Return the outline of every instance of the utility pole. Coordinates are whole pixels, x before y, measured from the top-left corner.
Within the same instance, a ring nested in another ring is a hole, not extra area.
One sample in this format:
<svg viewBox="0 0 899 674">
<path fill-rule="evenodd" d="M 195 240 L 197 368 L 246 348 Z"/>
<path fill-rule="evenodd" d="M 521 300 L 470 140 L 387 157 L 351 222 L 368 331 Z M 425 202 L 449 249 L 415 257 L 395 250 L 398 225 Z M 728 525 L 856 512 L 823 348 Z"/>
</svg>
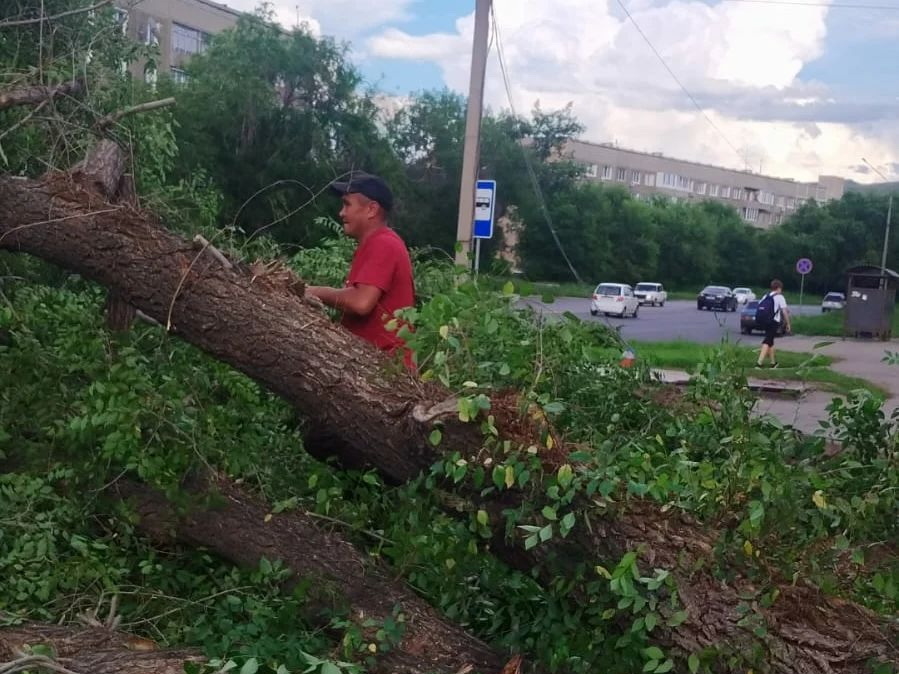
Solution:
<svg viewBox="0 0 899 674">
<path fill-rule="evenodd" d="M 881 269 L 882 275 L 885 280 L 886 264 L 887 257 L 891 219 L 893 196 L 891 192 L 888 202 L 888 210 L 886 220 L 884 239 L 881 261 Z M 862 157 L 862 161 L 880 176 L 884 181 L 888 181 L 887 177 L 869 162 L 866 158 Z"/>
<path fill-rule="evenodd" d="M 891 193 L 890 195 L 888 203 L 888 208 L 882 254 L 881 265 L 882 275 L 885 277 L 889 237 L 893 196 Z"/>
<path fill-rule="evenodd" d="M 471 249 L 472 232 L 474 215 L 474 203 L 479 162 L 479 148 L 485 74 L 488 48 L 489 14 L 492 0 L 476 0 L 475 23 L 472 53 L 472 59 L 465 131 L 457 229 L 457 249 L 455 259 L 457 265 L 470 266 L 469 256 Z"/>
</svg>

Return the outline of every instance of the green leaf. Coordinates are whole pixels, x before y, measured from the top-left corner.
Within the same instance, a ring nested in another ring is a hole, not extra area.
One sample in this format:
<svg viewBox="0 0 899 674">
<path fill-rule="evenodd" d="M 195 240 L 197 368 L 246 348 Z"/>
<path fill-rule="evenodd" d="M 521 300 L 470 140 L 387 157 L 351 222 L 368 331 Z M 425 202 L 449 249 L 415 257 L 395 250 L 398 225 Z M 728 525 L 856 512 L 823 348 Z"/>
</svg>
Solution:
<svg viewBox="0 0 899 674">
<path fill-rule="evenodd" d="M 573 472 L 572 467 L 568 464 L 563 464 L 558 470 L 557 474 L 557 478 L 559 485 L 563 487 L 567 487 L 571 483 L 573 476 Z"/>
<path fill-rule="evenodd" d="M 688 615 L 686 611 L 681 610 L 673 613 L 669 619 L 666 624 L 671 627 L 675 627 L 680 625 L 687 619 Z"/>
<path fill-rule="evenodd" d="M 651 632 L 654 628 L 658 622 L 658 618 L 657 614 L 653 613 L 648 613 L 645 618 L 645 625 L 647 632 Z"/>
<path fill-rule="evenodd" d="M 538 534 L 541 542 L 545 542 L 551 538 L 553 534 L 553 529 L 552 524 L 549 524 L 540 529 L 539 534 Z"/>
<path fill-rule="evenodd" d="M 691 674 L 695 674 L 698 672 L 700 665 L 700 658 L 694 653 L 689 656 L 688 660 L 688 664 L 689 670 Z"/>
<path fill-rule="evenodd" d="M 671 671 L 674 665 L 673 659 L 668 659 L 664 662 L 655 670 L 656 674 L 660 674 Z"/>
<path fill-rule="evenodd" d="M 659 647 L 651 646 L 643 650 L 643 654 L 648 658 L 655 660 L 662 660 L 664 657 L 664 653 Z"/>
<path fill-rule="evenodd" d="M 240 669 L 240 674 L 256 674 L 259 668 L 259 665 L 257 659 L 253 657 L 248 659 Z"/>
<path fill-rule="evenodd" d="M 341 670 L 334 664 L 330 662 L 325 662 L 322 666 L 320 670 L 321 674 L 341 674 Z"/>
<path fill-rule="evenodd" d="M 439 445 L 442 439 L 442 433 L 439 428 L 435 428 L 429 435 L 429 440 L 431 444 L 435 447 Z"/>
<path fill-rule="evenodd" d="M 654 672 L 659 663 L 658 660 L 650 660 L 646 662 L 642 670 L 644 672 Z"/>
<path fill-rule="evenodd" d="M 515 475 L 513 466 L 505 466 L 505 474 L 504 483 L 507 488 L 512 488 L 515 483 Z"/>
<path fill-rule="evenodd" d="M 555 509 L 549 506 L 545 506 L 541 512 L 544 517 L 549 520 L 554 521 L 557 519 L 557 515 Z"/>
<path fill-rule="evenodd" d="M 502 293 L 506 296 L 514 294 L 514 285 L 511 281 L 507 281 L 502 288 Z"/>
<path fill-rule="evenodd" d="M 525 550 L 529 550 L 535 546 L 539 541 L 538 537 L 536 534 L 529 536 L 525 539 L 524 547 L 525 545 Z"/>
<path fill-rule="evenodd" d="M 484 510 L 478 510 L 476 517 L 477 522 L 482 526 L 487 526 L 488 522 L 488 513 Z"/>
</svg>

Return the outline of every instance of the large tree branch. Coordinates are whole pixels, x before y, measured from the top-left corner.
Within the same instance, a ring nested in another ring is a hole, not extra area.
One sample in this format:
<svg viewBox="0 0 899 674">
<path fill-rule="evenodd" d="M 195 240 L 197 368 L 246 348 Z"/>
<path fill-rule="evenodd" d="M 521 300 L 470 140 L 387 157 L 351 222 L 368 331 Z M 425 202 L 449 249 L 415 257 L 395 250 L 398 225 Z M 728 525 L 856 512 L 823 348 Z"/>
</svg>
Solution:
<svg viewBox="0 0 899 674">
<path fill-rule="evenodd" d="M 258 569 L 261 559 L 278 560 L 291 572 L 288 587 L 302 580 L 312 581 L 309 591 L 310 610 L 325 620 L 335 610 L 347 612 L 370 639 L 375 631 L 364 624 L 370 619 L 380 624 L 398 612 L 403 615 L 403 636 L 390 652 L 380 654 L 374 671 L 386 674 L 454 674 L 469 665 L 481 673 L 499 672 L 504 662 L 497 652 L 439 616 L 435 610 L 393 577 L 385 566 L 369 556 L 361 554 L 351 545 L 337 536 L 323 531 L 312 517 L 300 511 L 273 514 L 266 504 L 227 480 L 219 478 L 207 483 L 196 481 L 187 488 L 195 502 L 180 515 L 162 494 L 137 482 L 119 481 L 115 487 L 117 493 L 135 508 L 140 528 L 158 542 L 169 542 L 174 538 L 186 544 L 208 548 L 220 556 L 242 566 Z"/>
<path fill-rule="evenodd" d="M 77 96 L 83 91 L 83 81 L 79 79 L 73 81 L 52 85 L 37 85 L 19 88 L 4 92 L 0 92 L 0 110 L 21 105 L 35 105 L 52 98 L 64 95 Z"/>
<path fill-rule="evenodd" d="M 143 638 L 102 628 L 69 627 L 33 623 L 0 628 L 0 671 L 24 671 L 14 668 L 15 663 L 26 665 L 29 672 L 47 668 L 52 671 L 54 664 L 68 671 L 80 674 L 183 674 L 185 662 L 203 663 L 205 659 L 197 651 L 188 649 L 161 649 L 153 642 Z M 33 662 L 28 660 L 28 654 L 37 646 L 47 647 L 52 653 L 52 659 L 45 657 Z"/>
<path fill-rule="evenodd" d="M 66 175 L 53 175 L 39 181 L 0 179 L 0 248 L 27 251 L 114 289 L 148 315 L 165 324 L 169 314 L 175 330 L 189 342 L 241 370 L 287 400 L 309 417 L 328 444 L 320 447 L 351 463 L 369 463 L 394 482 L 408 481 L 457 450 L 473 467 L 484 459 L 482 434 L 476 424 L 460 423 L 448 390 L 419 383 L 372 348 L 310 308 L 290 288 L 293 282 L 272 274 L 255 276 L 239 266 L 229 271 L 207 256 L 200 257 L 190 243 L 162 229 L 143 213 L 125 207 L 111 208 L 95 191 L 74 185 Z M 640 550 L 643 565 L 669 570 L 689 616 L 678 628 L 657 626 L 651 636 L 683 656 L 711 646 L 742 652 L 760 648 L 770 669 L 781 674 L 862 673 L 869 657 L 899 661 L 894 644 L 896 629 L 851 603 L 836 601 L 811 588 L 780 587 L 780 598 L 772 607 L 754 606 L 756 618 L 768 631 L 759 637 L 738 607 L 757 590 L 740 576 L 726 583 L 715 578 L 708 561 L 717 538 L 700 524 L 650 503 L 627 503 L 613 512 L 583 501 L 575 505 L 579 522 L 591 521 L 592 527 L 578 526 L 566 540 L 558 537 L 527 550 L 518 536 L 508 541 L 499 533 L 492 542 L 493 552 L 517 568 L 538 570 L 547 581 L 555 573 L 568 573 L 574 562 L 615 564 L 628 550 Z M 533 476 L 540 486 L 529 494 L 513 489 L 483 497 L 473 490 L 465 494 L 476 507 L 489 511 L 495 532 L 501 530 L 502 509 L 531 510 L 554 476 Z M 439 449 L 428 441 L 429 432 L 440 423 L 444 437 Z M 498 420 L 504 401 L 492 400 Z M 500 433 L 510 430 L 500 422 Z"/>
</svg>

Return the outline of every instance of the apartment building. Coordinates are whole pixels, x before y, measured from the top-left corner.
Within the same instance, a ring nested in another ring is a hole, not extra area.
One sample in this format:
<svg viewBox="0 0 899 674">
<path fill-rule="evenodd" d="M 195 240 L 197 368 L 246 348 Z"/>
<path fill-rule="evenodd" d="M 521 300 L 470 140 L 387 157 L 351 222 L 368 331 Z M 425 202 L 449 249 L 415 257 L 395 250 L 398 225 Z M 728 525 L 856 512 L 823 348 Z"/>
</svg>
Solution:
<svg viewBox="0 0 899 674">
<path fill-rule="evenodd" d="M 842 197 L 845 189 L 845 179 L 834 176 L 820 176 L 817 182 L 809 183 L 666 157 L 660 153 L 646 153 L 620 148 L 608 143 L 597 144 L 581 141 L 570 141 L 565 149 L 573 160 L 586 166 L 586 179 L 625 186 L 638 198 L 660 195 L 676 200 L 713 200 L 733 206 L 746 222 L 763 229 L 777 225 L 809 199 L 813 199 L 821 203 Z"/>
<path fill-rule="evenodd" d="M 152 69 L 145 60 L 130 65 L 130 69 L 134 77 L 153 83 L 159 73 L 167 73 L 177 81 L 182 81 L 187 77 L 182 66 L 191 55 L 203 52 L 208 45 L 211 35 L 235 26 L 242 13 L 222 4 L 207 0 L 118 0 L 116 10 L 118 19 L 126 34 L 136 42 L 159 48 L 159 60 Z"/>
</svg>

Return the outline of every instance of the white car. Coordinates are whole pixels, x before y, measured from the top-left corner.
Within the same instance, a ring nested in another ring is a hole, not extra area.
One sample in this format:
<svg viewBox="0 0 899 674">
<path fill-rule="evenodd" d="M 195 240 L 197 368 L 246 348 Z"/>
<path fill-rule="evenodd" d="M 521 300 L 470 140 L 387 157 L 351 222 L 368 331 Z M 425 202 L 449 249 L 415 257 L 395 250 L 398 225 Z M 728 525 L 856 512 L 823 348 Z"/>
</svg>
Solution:
<svg viewBox="0 0 899 674">
<path fill-rule="evenodd" d="M 735 295 L 738 304 L 746 304 L 749 302 L 757 299 L 755 293 L 749 287 L 738 287 L 733 289 L 733 294 Z"/>
<path fill-rule="evenodd" d="M 654 282 L 638 282 L 634 289 L 634 293 L 641 305 L 647 304 L 664 306 L 667 299 L 667 293 L 662 284 Z"/>
<path fill-rule="evenodd" d="M 845 308 L 845 294 L 840 292 L 828 292 L 823 299 L 822 304 L 822 314 L 830 311 L 841 310 Z"/>
<path fill-rule="evenodd" d="M 592 296 L 590 312 L 594 317 L 600 313 L 622 317 L 628 316 L 637 317 L 640 303 L 630 285 L 619 283 L 600 283 L 596 288 Z"/>
</svg>

